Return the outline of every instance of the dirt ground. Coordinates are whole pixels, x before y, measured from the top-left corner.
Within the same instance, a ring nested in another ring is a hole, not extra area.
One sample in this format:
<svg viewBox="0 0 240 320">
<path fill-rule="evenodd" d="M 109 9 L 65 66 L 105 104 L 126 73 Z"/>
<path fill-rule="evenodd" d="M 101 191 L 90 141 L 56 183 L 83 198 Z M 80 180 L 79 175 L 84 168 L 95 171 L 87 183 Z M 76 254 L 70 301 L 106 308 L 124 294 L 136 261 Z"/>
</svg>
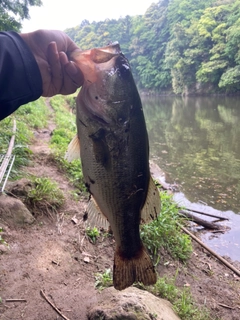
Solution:
<svg viewBox="0 0 240 320">
<path fill-rule="evenodd" d="M 99 292 L 95 288 L 95 274 L 113 266 L 114 242 L 113 238 L 100 237 L 96 244 L 91 244 L 85 236 L 82 220 L 86 202 L 76 202 L 71 195 L 72 187 L 66 178 L 50 160 L 48 144 L 54 124 L 50 122 L 48 128 L 35 132 L 35 140 L 31 147 L 34 154 L 32 165 L 25 170 L 36 175 L 48 177 L 57 182 L 65 195 L 65 203 L 57 215 L 51 217 L 43 215 L 36 217 L 36 221 L 31 225 L 19 227 L 4 222 L 4 217 L 0 217 L 0 224 L 4 229 L 3 237 L 11 248 L 0 255 L 0 296 L 3 300 L 0 304 L 0 320 L 51 320 L 62 319 L 40 294 L 40 290 L 43 290 L 47 298 L 55 304 L 66 317 L 72 320 L 87 320 L 86 312 L 89 305 L 96 303 Z M 198 245 L 194 244 L 194 251 L 188 263 L 184 265 L 177 261 L 173 261 L 166 253 L 162 252 L 158 272 L 160 276 L 166 275 L 173 277 L 178 273 L 176 282 L 179 287 L 189 286 L 195 300 L 200 305 L 211 309 L 212 319 L 235 320 L 240 320 L 240 278 L 214 258 Z M 240 269 L 240 262 L 232 262 L 234 266 Z M 7 299 L 23 299 L 23 301 L 12 301 Z M 87 256 L 89 262 L 84 261 Z M 73 217 L 78 220 L 72 221 Z"/>
</svg>

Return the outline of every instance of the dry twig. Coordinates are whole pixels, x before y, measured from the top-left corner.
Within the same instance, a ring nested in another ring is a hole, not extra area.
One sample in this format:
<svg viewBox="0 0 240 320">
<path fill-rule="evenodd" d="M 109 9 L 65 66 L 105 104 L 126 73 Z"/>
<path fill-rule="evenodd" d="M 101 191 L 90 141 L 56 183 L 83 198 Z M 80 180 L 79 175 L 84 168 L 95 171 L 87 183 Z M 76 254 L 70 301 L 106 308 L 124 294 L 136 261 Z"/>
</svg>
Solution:
<svg viewBox="0 0 240 320">
<path fill-rule="evenodd" d="M 48 299 L 44 293 L 43 289 L 42 291 L 41 289 L 40 292 L 41 295 L 51 306 L 62 318 L 66 320 L 70 320 L 70 319 L 63 315 L 59 309 Z"/>
<path fill-rule="evenodd" d="M 27 300 L 25 299 L 7 299 L 4 301 L 9 302 L 27 302 Z"/>
<path fill-rule="evenodd" d="M 218 305 L 228 309 L 235 309 L 235 307 L 233 307 L 220 303 L 218 303 Z"/>
<path fill-rule="evenodd" d="M 195 236 L 188 230 L 179 224 L 178 224 L 182 230 L 186 233 L 191 236 L 191 238 L 195 240 L 197 242 L 209 252 L 213 255 L 236 274 L 239 276 L 240 276 L 240 271 L 238 270 L 233 266 L 226 260 L 211 249 Z"/>
</svg>

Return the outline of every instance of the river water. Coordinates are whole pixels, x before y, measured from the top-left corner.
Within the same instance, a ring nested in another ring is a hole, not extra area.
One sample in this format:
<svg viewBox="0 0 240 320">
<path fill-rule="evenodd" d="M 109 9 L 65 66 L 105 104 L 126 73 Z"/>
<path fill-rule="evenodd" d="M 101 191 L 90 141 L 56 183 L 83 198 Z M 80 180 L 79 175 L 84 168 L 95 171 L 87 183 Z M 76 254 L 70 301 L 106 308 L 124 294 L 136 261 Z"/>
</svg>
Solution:
<svg viewBox="0 0 240 320">
<path fill-rule="evenodd" d="M 167 182 L 177 184 L 180 192 L 176 197 L 179 202 L 186 197 L 182 204 L 197 206 L 203 211 L 216 213 L 229 218 L 230 220 L 220 224 L 227 227 L 227 231 L 221 235 L 210 232 L 204 233 L 201 237 L 213 250 L 222 255 L 228 255 L 234 260 L 240 260 L 240 97 L 149 97 L 143 96 L 142 101 L 149 135 L 150 147 L 150 157 L 165 173 Z"/>
</svg>

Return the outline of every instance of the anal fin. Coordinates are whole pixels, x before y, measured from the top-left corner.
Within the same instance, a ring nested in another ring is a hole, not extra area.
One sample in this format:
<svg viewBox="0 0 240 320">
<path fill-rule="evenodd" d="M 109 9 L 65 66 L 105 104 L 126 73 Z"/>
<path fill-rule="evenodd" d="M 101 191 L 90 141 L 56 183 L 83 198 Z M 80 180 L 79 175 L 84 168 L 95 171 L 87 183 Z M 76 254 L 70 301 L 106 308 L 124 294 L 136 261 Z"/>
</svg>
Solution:
<svg viewBox="0 0 240 320">
<path fill-rule="evenodd" d="M 103 214 L 93 198 L 89 201 L 87 209 L 88 217 L 86 223 L 88 225 L 92 228 L 95 227 L 101 228 L 105 230 L 108 230 L 110 225 L 107 219 L 104 214 Z"/>
<path fill-rule="evenodd" d="M 154 182 L 152 177 L 150 176 L 149 184 L 148 188 L 148 192 L 145 203 L 141 211 L 141 224 L 147 223 L 157 218 L 157 217 L 160 213 L 161 205 L 160 195 L 157 187 Z"/>
</svg>

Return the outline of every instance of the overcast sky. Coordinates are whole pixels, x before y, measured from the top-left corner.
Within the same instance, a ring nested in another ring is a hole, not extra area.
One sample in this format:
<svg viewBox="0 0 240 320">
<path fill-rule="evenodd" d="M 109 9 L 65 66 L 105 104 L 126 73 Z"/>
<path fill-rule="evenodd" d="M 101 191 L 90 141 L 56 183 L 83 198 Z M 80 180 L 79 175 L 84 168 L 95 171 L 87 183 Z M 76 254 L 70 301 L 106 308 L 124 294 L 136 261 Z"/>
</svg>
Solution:
<svg viewBox="0 0 240 320">
<path fill-rule="evenodd" d="M 40 7 L 34 7 L 30 8 L 30 20 L 24 20 L 23 25 L 22 32 L 30 32 L 41 28 L 44 29 L 55 29 L 62 30 L 73 27 L 78 26 L 82 20 L 86 19 L 90 21 L 101 21 L 107 18 L 113 19 L 117 19 L 121 16 L 144 14 L 152 2 L 157 2 L 157 0 L 104 0 L 87 0 L 83 1 L 77 0 L 43 0 L 43 5 Z"/>
</svg>

